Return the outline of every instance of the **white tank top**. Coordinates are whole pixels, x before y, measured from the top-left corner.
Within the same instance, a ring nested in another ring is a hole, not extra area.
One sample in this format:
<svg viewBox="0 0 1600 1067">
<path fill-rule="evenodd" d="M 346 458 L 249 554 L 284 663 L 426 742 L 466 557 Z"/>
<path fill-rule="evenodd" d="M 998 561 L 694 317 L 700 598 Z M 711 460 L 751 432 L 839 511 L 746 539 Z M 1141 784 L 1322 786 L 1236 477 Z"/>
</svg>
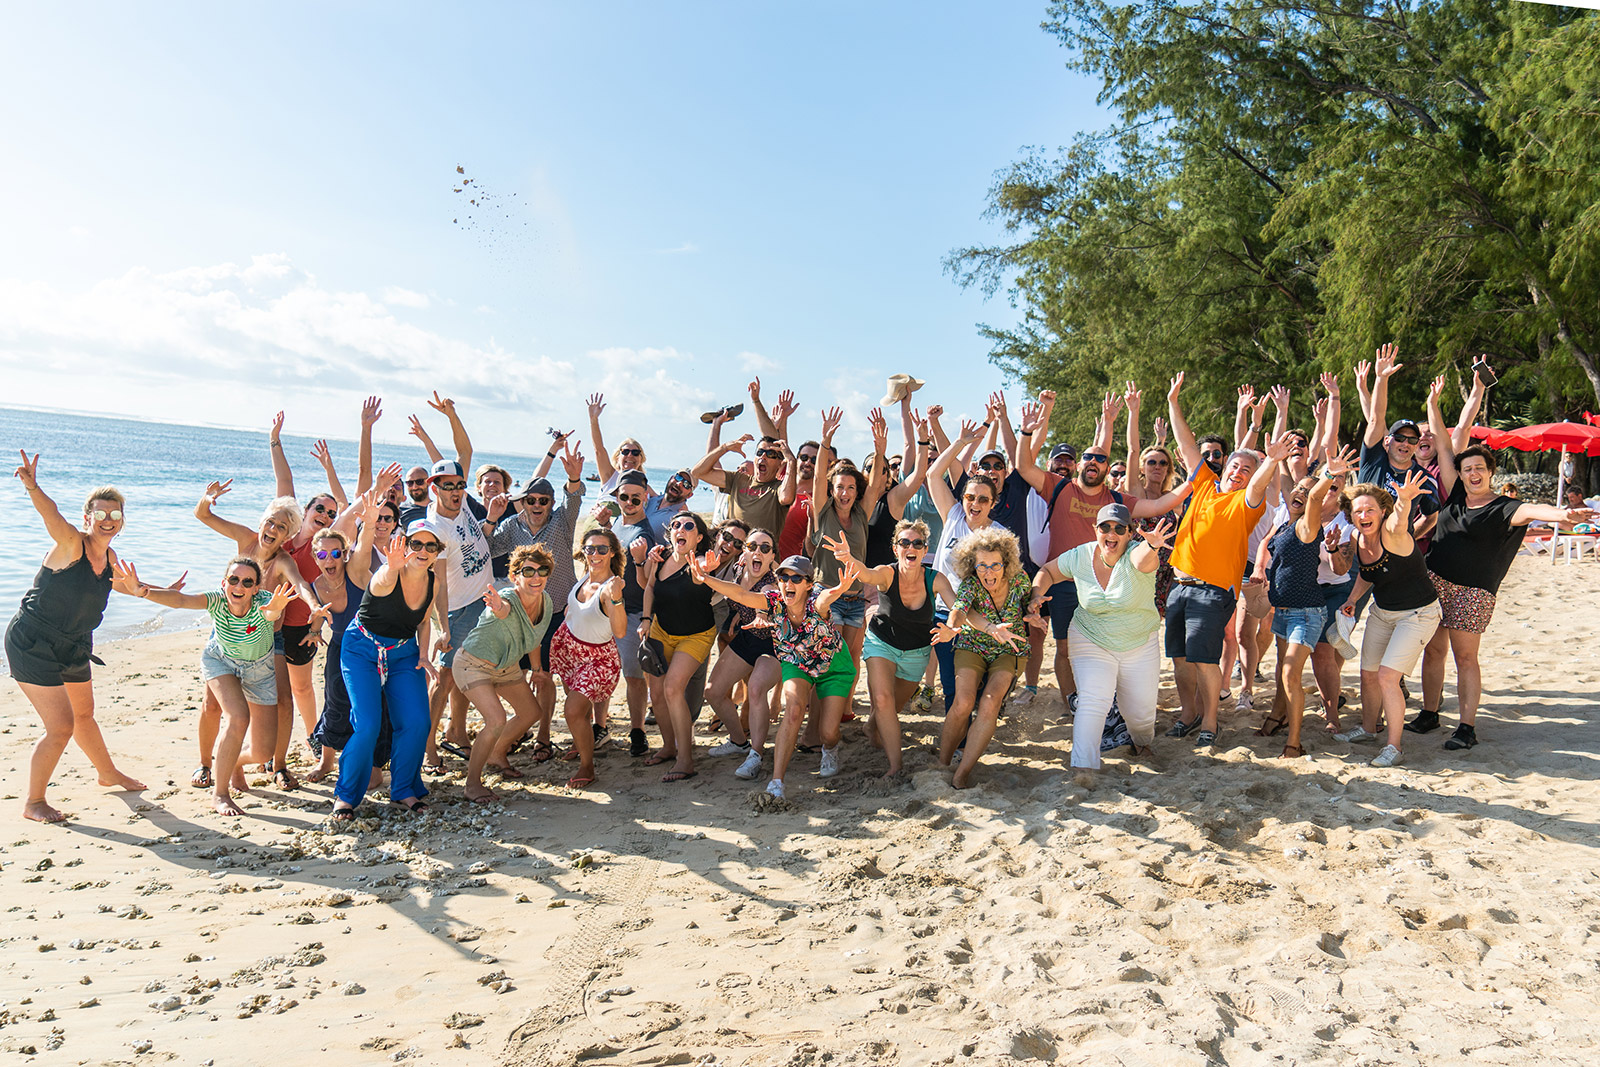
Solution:
<svg viewBox="0 0 1600 1067">
<path fill-rule="evenodd" d="M 579 601 L 578 592 L 586 583 L 580 579 L 569 593 L 564 620 L 565 624 L 574 637 L 588 644 L 603 644 L 614 640 L 611 622 L 603 609 L 605 598 L 604 589 L 597 590 L 588 601 Z"/>
</svg>

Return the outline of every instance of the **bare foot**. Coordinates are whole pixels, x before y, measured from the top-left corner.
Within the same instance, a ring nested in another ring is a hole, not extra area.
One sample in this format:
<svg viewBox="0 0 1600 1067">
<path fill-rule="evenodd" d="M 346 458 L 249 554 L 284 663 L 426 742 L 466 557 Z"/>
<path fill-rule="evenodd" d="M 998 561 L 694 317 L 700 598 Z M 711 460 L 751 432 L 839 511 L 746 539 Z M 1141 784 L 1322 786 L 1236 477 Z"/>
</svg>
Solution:
<svg viewBox="0 0 1600 1067">
<path fill-rule="evenodd" d="M 958 769 L 952 777 L 952 784 L 954 788 L 963 790 L 971 788 L 970 775 L 965 775 Z"/>
<path fill-rule="evenodd" d="M 477 788 L 469 787 L 463 787 L 463 795 L 469 801 L 476 804 L 487 804 L 498 799 L 496 795 L 486 787 L 478 786 Z"/>
<path fill-rule="evenodd" d="M 38 822 L 50 824 L 64 822 L 67 818 L 64 814 L 50 806 L 47 802 L 42 799 L 26 802 L 23 812 L 24 818 Z"/>
<path fill-rule="evenodd" d="M 110 776 L 103 775 L 99 777 L 98 782 L 102 787 L 113 787 L 128 791 L 136 792 L 145 790 L 147 786 L 143 783 L 119 771 L 114 770 Z"/>
<path fill-rule="evenodd" d="M 335 773 L 337 769 L 336 764 L 330 757 L 333 751 L 324 747 L 324 755 L 320 764 L 306 775 L 306 780 L 313 783 L 319 783 Z"/>
<path fill-rule="evenodd" d="M 244 793 L 249 791 L 249 785 L 242 767 L 235 771 L 230 784 L 232 791 L 236 793 Z"/>
<path fill-rule="evenodd" d="M 369 780 L 368 791 L 377 790 L 383 783 L 383 771 L 380 769 L 374 769 Z"/>
<path fill-rule="evenodd" d="M 229 795 L 213 794 L 213 805 L 216 812 L 221 815 L 228 816 L 241 816 L 245 813 L 233 800 Z"/>
</svg>

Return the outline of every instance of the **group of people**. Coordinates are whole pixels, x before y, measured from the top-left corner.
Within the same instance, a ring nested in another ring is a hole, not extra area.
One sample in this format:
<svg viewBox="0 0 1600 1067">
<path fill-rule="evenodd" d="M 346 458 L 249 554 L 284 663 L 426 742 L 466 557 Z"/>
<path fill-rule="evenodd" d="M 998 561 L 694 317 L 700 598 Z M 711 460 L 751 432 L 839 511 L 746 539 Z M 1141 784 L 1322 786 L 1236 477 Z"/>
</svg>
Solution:
<svg viewBox="0 0 1600 1067">
<path fill-rule="evenodd" d="M 697 777 L 706 758 L 738 757 L 733 774 L 754 780 L 770 766 L 766 791 L 780 798 L 797 755 L 815 753 L 820 777 L 837 775 L 859 675 L 866 672 L 865 732 L 890 778 L 903 774 L 902 713 L 944 706 L 937 757 L 957 789 L 970 786 L 1006 706 L 1035 699 L 1048 635 L 1077 784 L 1091 788 L 1104 751 L 1147 757 L 1154 745 L 1162 654 L 1171 659 L 1180 708 L 1165 736 L 1213 745 L 1237 663 L 1240 710 L 1253 707 L 1258 665 L 1276 641 L 1275 687 L 1258 734 L 1286 733 L 1283 757 L 1303 756 L 1308 662 L 1330 732 L 1346 744 L 1384 740 L 1373 766 L 1401 763 L 1405 736 L 1439 729 L 1446 654 L 1456 661 L 1458 722 L 1444 748 L 1475 746 L 1480 640 L 1527 523 L 1590 523 L 1593 510 L 1516 501 L 1494 491 L 1495 454 L 1466 440 L 1487 388 L 1483 363 L 1455 428 L 1440 413 L 1445 378 L 1432 381 L 1423 418 L 1388 421 L 1388 384 L 1402 366 L 1389 344 L 1355 370 L 1363 424 L 1359 450 L 1341 441 L 1340 380 L 1324 373 L 1309 432 L 1292 424 L 1290 390 L 1241 388 L 1231 437 L 1191 430 L 1174 375 L 1150 445 L 1141 446 L 1141 389 L 1105 393 L 1092 441 L 1046 446 L 1056 396 L 1044 390 L 1013 418 L 1001 393 L 949 435 L 940 405 L 913 407 L 920 380 L 895 374 L 882 407 L 899 411 L 898 452 L 881 408 L 867 418 L 872 452 L 859 464 L 835 450 L 844 412 L 823 410 L 816 438 L 791 445 L 799 405 L 788 390 L 769 409 L 755 380 L 747 404 L 759 432 L 721 439 L 746 404 L 711 411 L 705 455 L 654 486 L 639 439 L 606 449 L 599 393 L 587 405 L 601 500 L 584 514 L 585 460 L 575 434 L 559 432 L 526 481 L 491 463 L 473 469 L 472 441 L 450 399 L 429 402 L 451 428 L 453 458 L 411 417 L 428 464 L 373 470 L 371 440 L 381 402 L 363 405 L 356 490 L 348 497 L 325 443 L 312 450 L 328 484 L 299 502 L 276 417 L 267 442 L 278 494 L 252 526 L 218 513 L 230 481 L 209 483 L 194 514 L 236 549 L 215 589 L 199 594 L 152 583 L 111 548 L 128 506 L 115 487 L 93 488 L 75 525 L 39 487 L 37 454 L 15 470 L 54 543 L 5 635 L 8 667 L 46 726 L 33 757 L 24 816 L 57 822 L 45 790 L 68 740 L 76 738 L 108 787 L 144 788 L 115 766 L 93 718 L 92 637 L 113 591 L 209 614 L 194 786 L 210 789 L 217 811 L 236 816 L 246 766 L 263 765 L 280 790 L 300 788 L 288 758 L 297 714 L 316 765 L 311 780 L 334 777 L 332 818 L 348 821 L 387 769 L 390 802 L 421 811 L 445 752 L 465 761 L 464 797 L 479 804 L 497 798 L 486 778 L 522 778 L 513 758 L 572 761 L 571 789 L 596 782 L 596 751 L 611 743 L 611 703 L 621 684 L 629 752 L 676 784 Z M 1344 726 L 1340 674 L 1347 657 L 1360 657 L 1360 725 Z M 1421 709 L 1407 722 L 1405 680 L 1422 661 Z M 558 753 L 551 734 L 558 679 L 569 743 Z M 711 517 L 688 507 L 699 483 L 717 490 Z M 697 751 L 696 721 L 707 704 L 716 745 Z M 1117 423 L 1125 423 L 1125 450 L 1112 459 Z M 1361 649 L 1348 639 L 1365 612 Z M 314 666 L 325 645 L 319 701 Z"/>
</svg>

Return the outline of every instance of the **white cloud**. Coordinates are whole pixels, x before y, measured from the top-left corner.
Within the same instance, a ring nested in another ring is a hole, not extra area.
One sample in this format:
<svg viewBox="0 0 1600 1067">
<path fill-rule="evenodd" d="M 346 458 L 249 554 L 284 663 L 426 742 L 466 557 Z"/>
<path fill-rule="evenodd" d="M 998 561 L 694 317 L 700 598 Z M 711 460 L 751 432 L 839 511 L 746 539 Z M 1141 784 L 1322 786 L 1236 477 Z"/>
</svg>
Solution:
<svg viewBox="0 0 1600 1067">
<path fill-rule="evenodd" d="M 421 327 L 403 317 L 421 295 L 392 287 L 379 295 L 326 288 L 282 253 L 254 257 L 249 264 L 221 264 L 160 273 L 141 268 L 72 293 L 41 282 L 0 278 L 0 369 L 14 402 L 240 426 L 256 426 L 281 407 L 306 431 L 353 437 L 360 397 L 382 394 L 392 415 L 377 429 L 379 438 L 399 439 L 406 413 L 417 412 L 436 434 L 438 419 L 422 405 L 435 389 L 454 398 L 482 448 L 519 452 L 540 451 L 546 424 L 584 428 L 588 393 L 606 394 L 605 428 L 617 439 L 629 433 L 652 440 L 658 452 L 678 459 L 699 456 L 704 440 L 697 414 L 712 402 L 712 391 L 693 384 L 693 358 L 670 347 L 602 349 L 571 359 L 508 350 L 493 339 L 475 343 Z"/>
<path fill-rule="evenodd" d="M 383 289 L 382 298 L 385 304 L 422 309 L 428 308 L 431 303 L 430 298 L 425 294 L 417 292 L 396 286 L 390 286 Z"/>
<path fill-rule="evenodd" d="M 779 363 L 759 353 L 745 351 L 738 353 L 735 357 L 739 362 L 743 371 L 752 374 L 758 374 L 769 373 L 779 369 Z"/>
</svg>

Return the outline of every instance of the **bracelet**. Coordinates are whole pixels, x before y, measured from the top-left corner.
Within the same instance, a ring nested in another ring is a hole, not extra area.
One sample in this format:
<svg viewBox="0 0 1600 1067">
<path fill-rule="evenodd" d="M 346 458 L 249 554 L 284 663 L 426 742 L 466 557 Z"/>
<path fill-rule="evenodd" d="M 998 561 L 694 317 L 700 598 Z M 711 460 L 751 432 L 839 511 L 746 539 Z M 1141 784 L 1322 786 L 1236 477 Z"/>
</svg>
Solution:
<svg viewBox="0 0 1600 1067">
<path fill-rule="evenodd" d="M 649 620 L 653 619 L 653 615 L 641 615 L 641 620 Z"/>
<path fill-rule="evenodd" d="M 621 600 L 609 600 L 609 604 L 610 603 L 614 605 L 619 605 L 624 602 Z"/>
<path fill-rule="evenodd" d="M 557 455 L 556 451 L 552 450 L 552 451 L 547 452 L 547 458 L 554 459 Z"/>
<path fill-rule="evenodd" d="M 269 447 L 271 448 L 282 449 L 281 441 L 275 440 L 269 442 Z"/>
<path fill-rule="evenodd" d="M 986 420 L 981 424 L 983 428 L 987 428 L 991 426 L 993 420 Z"/>
<path fill-rule="evenodd" d="M 929 440 L 920 440 L 916 443 L 921 446 L 930 446 L 933 442 Z"/>
<path fill-rule="evenodd" d="M 1262 428 L 1260 425 L 1254 425 L 1249 427 L 1249 433 L 1259 433 Z"/>
</svg>

